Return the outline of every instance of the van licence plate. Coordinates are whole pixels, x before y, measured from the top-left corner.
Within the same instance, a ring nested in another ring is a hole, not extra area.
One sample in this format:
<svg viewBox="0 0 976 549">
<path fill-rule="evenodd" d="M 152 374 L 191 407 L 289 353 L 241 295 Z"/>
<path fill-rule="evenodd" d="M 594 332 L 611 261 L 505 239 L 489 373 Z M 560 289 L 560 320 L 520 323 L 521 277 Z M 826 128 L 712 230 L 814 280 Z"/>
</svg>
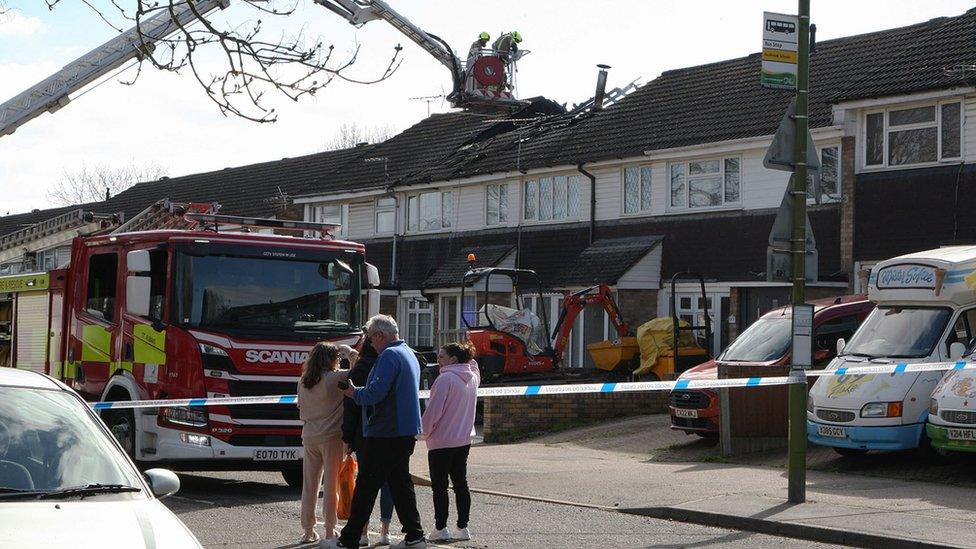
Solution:
<svg viewBox="0 0 976 549">
<path fill-rule="evenodd" d="M 948 439 L 953 440 L 976 440 L 976 430 L 970 429 L 961 429 L 947 428 L 947 435 Z"/>
<path fill-rule="evenodd" d="M 675 416 L 681 418 L 698 418 L 698 411 L 695 409 L 685 409 L 675 408 Z"/>
<path fill-rule="evenodd" d="M 824 425 L 820 425 L 818 428 L 818 435 L 823 436 L 837 438 L 846 438 L 846 427 L 841 427 Z"/>
<path fill-rule="evenodd" d="M 285 448 L 281 449 L 258 449 L 254 450 L 253 459 L 257 461 L 272 461 L 295 460 L 301 459 L 300 449 L 296 448 Z"/>
</svg>

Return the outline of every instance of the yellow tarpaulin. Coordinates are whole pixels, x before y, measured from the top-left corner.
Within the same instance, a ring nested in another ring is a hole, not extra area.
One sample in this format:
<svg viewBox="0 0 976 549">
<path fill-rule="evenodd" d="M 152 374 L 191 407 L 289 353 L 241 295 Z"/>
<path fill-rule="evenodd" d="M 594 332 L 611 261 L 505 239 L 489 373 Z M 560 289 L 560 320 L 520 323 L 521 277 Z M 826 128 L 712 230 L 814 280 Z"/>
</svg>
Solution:
<svg viewBox="0 0 976 549">
<path fill-rule="evenodd" d="M 653 319 L 641 325 L 636 332 L 641 355 L 641 365 L 633 374 L 644 375 L 652 370 L 663 352 L 673 349 L 674 344 L 673 321 L 671 317 L 663 317 Z M 689 348 L 700 349 L 692 331 L 681 331 L 678 336 L 681 349 Z M 686 321 L 679 321 L 679 326 L 684 327 L 690 326 Z"/>
</svg>

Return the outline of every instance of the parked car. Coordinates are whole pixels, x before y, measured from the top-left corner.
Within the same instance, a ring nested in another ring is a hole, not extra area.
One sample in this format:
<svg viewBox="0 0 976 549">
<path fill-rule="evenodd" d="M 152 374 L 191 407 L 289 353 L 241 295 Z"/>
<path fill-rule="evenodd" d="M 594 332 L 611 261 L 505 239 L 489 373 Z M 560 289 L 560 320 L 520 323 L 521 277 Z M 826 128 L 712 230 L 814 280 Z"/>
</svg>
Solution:
<svg viewBox="0 0 976 549">
<path fill-rule="evenodd" d="M 76 393 L 61 383 L 36 372 L 0 367 L 0 547 L 50 548 L 59 547 L 119 547 L 200 548 L 200 544 L 186 526 L 158 500 L 179 490 L 179 481 L 174 473 L 159 468 L 140 472 L 102 422 Z"/>
<path fill-rule="evenodd" d="M 734 364 L 746 366 L 778 366 L 790 364 L 791 355 L 792 310 L 789 305 L 766 313 L 740 334 L 717 359 L 711 360 L 685 371 L 678 378 L 692 380 L 717 379 L 719 364 Z M 814 368 L 822 368 L 836 355 L 836 343 L 839 338 L 849 339 L 875 305 L 862 295 L 852 295 L 835 298 L 811 301 L 814 306 Z M 717 390 L 708 389 L 672 390 L 669 401 L 669 408 L 672 429 L 705 437 L 716 437 L 719 433 L 719 399 Z"/>
</svg>

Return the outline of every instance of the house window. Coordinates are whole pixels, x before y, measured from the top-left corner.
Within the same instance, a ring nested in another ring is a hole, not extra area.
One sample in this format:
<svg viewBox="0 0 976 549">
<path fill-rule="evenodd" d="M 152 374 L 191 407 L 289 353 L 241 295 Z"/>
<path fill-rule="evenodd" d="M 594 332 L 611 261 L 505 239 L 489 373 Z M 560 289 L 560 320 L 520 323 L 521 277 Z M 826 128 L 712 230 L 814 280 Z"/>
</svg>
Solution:
<svg viewBox="0 0 976 549">
<path fill-rule="evenodd" d="M 407 204 L 407 230 L 413 232 L 420 232 L 438 230 L 451 227 L 453 215 L 453 192 L 446 192 L 434 191 L 409 196 Z"/>
<path fill-rule="evenodd" d="M 524 187 L 523 216 L 525 220 L 544 221 L 557 221 L 565 219 L 576 219 L 580 218 L 582 185 L 582 177 L 578 175 L 568 176 L 542 177 L 536 180 L 525 180 Z"/>
<path fill-rule="evenodd" d="M 509 221 L 509 209 L 508 184 L 489 184 L 486 188 L 486 221 L 487 225 L 495 225 L 501 223 L 505 223 Z"/>
<path fill-rule="evenodd" d="M 394 232 L 395 226 L 395 219 L 396 201 L 393 197 L 378 198 L 375 203 L 375 232 L 378 234 L 389 234 Z"/>
<path fill-rule="evenodd" d="M 871 167 L 891 167 L 916 165 L 961 158 L 961 102 L 945 102 L 934 104 L 867 113 L 865 117 L 865 165 Z"/>
<path fill-rule="evenodd" d="M 651 206 L 651 167 L 647 166 L 643 167 L 635 167 L 625 167 L 623 175 L 623 212 L 626 214 L 633 214 L 650 211 Z"/>
<path fill-rule="evenodd" d="M 337 234 L 345 234 L 347 225 L 348 215 L 348 205 L 342 204 L 326 204 L 315 207 L 314 216 L 315 222 L 322 223 L 326 223 L 340 225 Z"/>
<path fill-rule="evenodd" d="M 820 189 L 822 201 L 839 201 L 841 198 L 841 178 L 840 169 L 839 146 L 821 148 L 820 155 Z M 815 200 L 814 194 L 816 190 L 812 173 L 807 177 L 808 200 Z"/>
<path fill-rule="evenodd" d="M 421 347 L 432 348 L 432 313 L 431 304 L 427 301 L 421 298 L 407 300 L 407 343 L 412 346 L 420 348 Z"/>
<path fill-rule="evenodd" d="M 741 160 L 738 156 L 729 158 L 698 160 L 685 163 L 675 163 L 670 165 L 670 207 L 674 209 L 719 207 L 740 202 L 741 174 Z"/>
</svg>

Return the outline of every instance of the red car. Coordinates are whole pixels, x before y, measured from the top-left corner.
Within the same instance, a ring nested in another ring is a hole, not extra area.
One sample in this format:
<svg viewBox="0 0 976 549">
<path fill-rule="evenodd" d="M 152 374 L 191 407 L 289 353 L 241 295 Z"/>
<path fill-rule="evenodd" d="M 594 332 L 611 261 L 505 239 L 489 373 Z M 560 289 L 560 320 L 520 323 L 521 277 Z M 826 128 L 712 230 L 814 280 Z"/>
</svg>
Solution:
<svg viewBox="0 0 976 549">
<path fill-rule="evenodd" d="M 762 316 L 737 337 L 717 359 L 706 362 L 690 369 L 680 375 L 679 379 L 697 380 L 718 378 L 718 363 L 752 366 L 777 366 L 789 364 L 791 357 L 791 306 L 786 306 L 771 311 Z M 849 340 L 857 328 L 875 306 L 863 295 L 852 295 L 811 301 L 814 306 L 814 368 L 824 368 L 836 354 L 836 341 L 841 338 Z M 719 404 L 718 391 L 709 389 L 672 390 L 669 400 L 669 411 L 671 418 L 671 428 L 704 437 L 717 437 L 719 433 Z"/>
</svg>

